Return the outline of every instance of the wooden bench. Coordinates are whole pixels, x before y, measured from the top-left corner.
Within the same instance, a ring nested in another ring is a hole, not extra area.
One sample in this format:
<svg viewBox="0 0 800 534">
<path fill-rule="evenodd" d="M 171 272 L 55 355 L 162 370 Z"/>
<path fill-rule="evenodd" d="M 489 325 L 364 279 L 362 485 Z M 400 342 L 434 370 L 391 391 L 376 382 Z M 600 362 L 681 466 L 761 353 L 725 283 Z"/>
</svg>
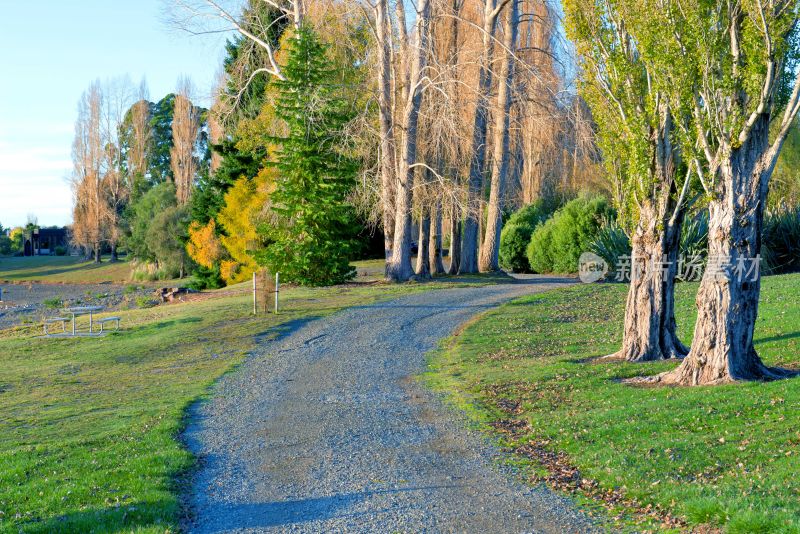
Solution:
<svg viewBox="0 0 800 534">
<path fill-rule="evenodd" d="M 66 333 L 66 323 L 71 319 L 62 317 L 54 317 L 52 318 L 45 319 L 44 324 L 44 331 L 45 335 L 50 335 L 48 329 L 48 325 L 61 322 L 62 326 L 63 333 Z"/>
<path fill-rule="evenodd" d="M 120 317 L 104 317 L 106 318 L 98 319 L 96 322 L 100 324 L 100 333 L 104 333 L 104 326 L 107 322 L 116 321 L 116 330 L 119 330 L 120 324 Z"/>
</svg>

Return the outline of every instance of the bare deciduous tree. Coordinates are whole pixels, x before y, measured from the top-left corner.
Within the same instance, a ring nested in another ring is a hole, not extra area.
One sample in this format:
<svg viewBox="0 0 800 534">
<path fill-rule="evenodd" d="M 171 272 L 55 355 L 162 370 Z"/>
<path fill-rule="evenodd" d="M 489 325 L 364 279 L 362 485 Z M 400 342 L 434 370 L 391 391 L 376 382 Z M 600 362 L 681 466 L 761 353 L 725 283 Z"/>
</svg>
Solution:
<svg viewBox="0 0 800 534">
<path fill-rule="evenodd" d="M 172 126 L 173 146 L 170 151 L 171 165 L 176 188 L 177 201 L 179 205 L 184 205 L 189 202 L 195 182 L 197 169 L 197 164 L 195 151 L 199 128 L 199 119 L 197 110 L 191 99 L 193 91 L 191 81 L 187 78 L 183 78 L 179 82 L 175 98 Z"/>
<path fill-rule="evenodd" d="M 131 137 L 126 156 L 128 168 L 128 174 L 132 190 L 137 192 L 142 186 L 136 185 L 145 180 L 152 148 L 152 134 L 150 106 L 150 95 L 145 80 L 142 80 L 138 89 L 135 102 L 130 109 L 130 117 Z"/>
<path fill-rule="evenodd" d="M 75 136 L 72 153 L 73 161 L 73 172 L 71 180 L 75 201 L 73 229 L 73 238 L 76 245 L 83 246 L 88 255 L 90 249 L 93 253 L 95 262 L 101 262 L 101 248 L 106 236 L 104 224 L 107 218 L 107 207 L 103 193 L 102 169 L 104 161 L 104 151 L 101 125 L 103 109 L 103 97 L 100 82 L 96 81 L 83 94 L 78 105 L 78 116 L 75 126 Z"/>
<path fill-rule="evenodd" d="M 431 7 L 430 0 L 420 0 L 417 6 L 416 19 L 413 36 L 409 41 L 409 50 L 413 50 L 408 68 L 406 97 L 400 115 L 399 128 L 402 133 L 398 155 L 398 173 L 396 182 L 394 242 L 391 256 L 387 265 L 387 278 L 394 281 L 406 281 L 414 274 L 411 264 L 411 231 L 412 195 L 417 154 L 418 129 L 419 113 L 426 82 L 424 71 L 428 54 Z M 403 19 L 397 22 L 401 28 L 406 28 L 406 21 Z"/>
<path fill-rule="evenodd" d="M 482 46 L 479 61 L 479 71 L 476 94 L 477 102 L 475 107 L 469 170 L 468 174 L 466 210 L 464 214 L 461 254 L 459 265 L 459 273 L 478 273 L 479 222 L 481 211 L 481 193 L 483 186 L 487 148 L 487 133 L 489 118 L 489 103 L 493 75 L 492 64 L 495 46 L 495 35 L 498 17 L 509 0 L 484 0 L 483 5 Z"/>
<path fill-rule="evenodd" d="M 132 99 L 131 82 L 126 78 L 108 80 L 102 93 L 101 130 L 103 153 L 103 161 L 101 171 L 103 192 L 105 199 L 106 217 L 103 223 L 109 246 L 111 250 L 111 261 L 117 261 L 117 248 L 122 236 L 121 222 L 123 209 L 130 197 L 130 182 L 124 171 L 122 162 L 123 156 L 122 150 L 121 129 L 125 114 L 128 110 Z"/>
<path fill-rule="evenodd" d="M 509 116 L 512 100 L 512 88 L 514 84 L 514 68 L 519 9 L 519 0 L 512 0 L 508 11 L 504 31 L 503 51 L 504 55 L 500 73 L 499 85 L 495 108 L 494 143 L 490 192 L 487 216 L 487 225 L 483 245 L 480 252 L 479 267 L 482 272 L 499 271 L 499 255 L 500 235 L 502 228 L 502 204 L 505 194 L 505 189 L 510 159 L 510 150 Z"/>
</svg>

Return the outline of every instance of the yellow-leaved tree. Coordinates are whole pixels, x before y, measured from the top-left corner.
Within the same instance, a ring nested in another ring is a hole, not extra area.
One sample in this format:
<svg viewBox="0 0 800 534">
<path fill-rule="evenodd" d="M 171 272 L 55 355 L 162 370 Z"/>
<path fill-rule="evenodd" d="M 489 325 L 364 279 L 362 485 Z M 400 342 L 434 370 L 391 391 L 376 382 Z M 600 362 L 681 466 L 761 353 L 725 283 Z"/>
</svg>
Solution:
<svg viewBox="0 0 800 534">
<path fill-rule="evenodd" d="M 223 234 L 218 238 L 230 257 L 221 261 L 220 274 L 228 284 L 246 280 L 259 268 L 251 254 L 262 249 L 265 244 L 257 230 L 258 226 L 269 222 L 269 196 L 274 186 L 273 170 L 265 167 L 253 180 L 245 177 L 238 179 L 225 195 L 225 205 L 217 215 L 217 220 L 223 230 Z"/>
<path fill-rule="evenodd" d="M 211 270 L 217 262 L 224 256 L 224 250 L 220 241 L 216 234 L 216 223 L 214 219 L 210 219 L 205 226 L 196 221 L 192 222 L 189 228 L 189 240 L 187 243 L 187 251 L 192 259 L 198 264 Z"/>
</svg>

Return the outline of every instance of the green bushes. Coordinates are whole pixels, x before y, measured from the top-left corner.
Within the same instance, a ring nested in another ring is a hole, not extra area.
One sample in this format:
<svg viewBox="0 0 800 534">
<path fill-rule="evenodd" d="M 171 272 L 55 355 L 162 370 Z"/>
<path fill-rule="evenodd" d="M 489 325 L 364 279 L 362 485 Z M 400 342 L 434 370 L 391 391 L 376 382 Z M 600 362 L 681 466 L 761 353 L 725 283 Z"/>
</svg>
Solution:
<svg viewBox="0 0 800 534">
<path fill-rule="evenodd" d="M 130 233 L 125 243 L 131 257 L 137 262 L 132 273 L 132 278 L 137 281 L 176 278 L 188 273 L 193 266 L 185 247 L 188 236 L 188 229 L 190 217 L 189 206 L 177 206 L 177 202 L 174 184 L 167 182 L 153 187 L 136 202 L 129 207 Z M 152 264 L 158 267 L 151 267 L 147 264 Z"/>
<path fill-rule="evenodd" d="M 553 217 L 537 227 L 532 235 L 526 251 L 529 264 L 533 271 L 541 273 L 572 273 L 577 272 L 579 258 L 582 253 L 588 251 L 590 246 L 596 239 L 604 221 L 614 218 L 614 211 L 607 200 L 602 197 L 581 197 L 571 201 L 555 213 Z"/>
<path fill-rule="evenodd" d="M 630 240 L 626 233 L 614 219 L 604 222 L 595 240 L 589 245 L 589 250 L 602 258 L 612 267 L 620 265 L 620 258 L 624 256 L 630 256 L 632 252 Z M 699 258 L 704 261 L 707 255 L 708 213 L 704 211 L 686 220 L 682 226 L 679 254 L 687 261 L 693 258 Z"/>
<path fill-rule="evenodd" d="M 604 197 L 581 197 L 570 202 L 556 212 L 550 219 L 544 220 L 548 212 L 539 204 L 534 204 L 523 209 L 513 215 L 504 229 L 501 239 L 500 259 L 502 265 L 517 272 L 560 273 L 577 273 L 579 257 L 583 252 L 590 251 L 601 257 L 611 266 L 619 265 L 619 257 L 631 255 L 630 239 L 615 220 L 614 211 Z M 800 207 L 773 212 L 765 217 L 762 235 L 762 268 L 767 275 L 800 272 Z M 707 255 L 708 237 L 708 213 L 701 211 L 683 222 L 680 244 L 680 255 L 686 262 L 693 258 L 704 262 Z M 520 257 L 524 245 L 525 258 Z"/>
<path fill-rule="evenodd" d="M 530 272 L 531 268 L 526 253 L 527 246 L 536 227 L 548 218 L 554 210 L 544 200 L 539 200 L 520 209 L 511 216 L 502 229 L 499 253 L 499 259 L 501 266 L 513 272 Z"/>
</svg>

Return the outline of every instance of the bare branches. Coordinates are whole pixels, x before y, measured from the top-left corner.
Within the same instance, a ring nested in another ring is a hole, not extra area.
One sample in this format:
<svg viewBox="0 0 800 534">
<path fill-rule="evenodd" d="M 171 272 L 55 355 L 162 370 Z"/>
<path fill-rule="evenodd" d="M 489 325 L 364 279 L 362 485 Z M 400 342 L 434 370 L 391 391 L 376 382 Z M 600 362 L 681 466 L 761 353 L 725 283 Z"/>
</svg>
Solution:
<svg viewBox="0 0 800 534">
<path fill-rule="evenodd" d="M 248 22 L 259 20 L 252 15 L 248 17 L 247 11 L 241 11 L 239 7 L 227 7 L 222 0 L 169 0 L 170 4 L 171 21 L 174 26 L 193 35 L 216 33 L 236 32 L 257 46 L 265 52 L 268 62 L 263 68 L 271 75 L 284 80 L 279 64 L 276 59 L 274 46 L 267 37 L 269 33 L 268 28 L 251 27 Z M 295 25 L 299 25 L 302 15 L 301 0 L 293 0 L 287 7 L 270 0 L 261 0 L 287 14 L 291 13 Z"/>
<path fill-rule="evenodd" d="M 73 241 L 87 251 L 93 250 L 96 262 L 100 260 L 100 250 L 103 243 L 110 242 L 113 257 L 121 234 L 120 221 L 122 208 L 129 197 L 131 184 L 123 170 L 122 157 L 121 125 L 134 95 L 129 79 L 115 79 L 105 83 L 95 82 L 85 91 L 79 102 L 73 146 L 73 173 L 71 179 L 75 200 L 74 211 Z"/>
<path fill-rule="evenodd" d="M 199 128 L 199 119 L 198 112 L 191 100 L 193 92 L 191 80 L 183 77 L 178 83 L 175 97 L 172 127 L 173 146 L 170 152 L 170 162 L 176 189 L 177 200 L 179 205 L 184 205 L 189 202 L 196 178 L 197 164 L 195 153 L 195 149 Z"/>
</svg>

